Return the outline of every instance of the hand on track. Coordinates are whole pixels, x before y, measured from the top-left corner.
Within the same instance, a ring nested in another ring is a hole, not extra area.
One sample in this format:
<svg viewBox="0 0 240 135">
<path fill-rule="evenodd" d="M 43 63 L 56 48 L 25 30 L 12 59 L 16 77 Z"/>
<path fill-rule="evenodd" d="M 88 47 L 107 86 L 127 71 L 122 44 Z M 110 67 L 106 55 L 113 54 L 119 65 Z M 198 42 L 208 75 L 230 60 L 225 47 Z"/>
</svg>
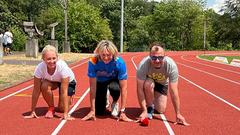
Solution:
<svg viewBox="0 0 240 135">
<path fill-rule="evenodd" d="M 64 114 L 63 118 L 60 119 L 65 120 L 67 120 L 72 121 L 70 120 L 74 120 L 76 119 L 67 114 L 66 115 Z"/>
<path fill-rule="evenodd" d="M 34 111 L 32 112 L 31 113 L 31 114 L 27 116 L 24 116 L 25 119 L 38 118 L 39 118 Z"/>
<path fill-rule="evenodd" d="M 128 118 L 126 114 L 124 113 L 120 113 L 119 117 L 117 121 L 131 122 L 134 121 L 132 119 Z"/>
<path fill-rule="evenodd" d="M 89 115 L 86 115 L 84 118 L 80 119 L 85 121 L 88 120 L 94 120 L 95 121 L 96 120 L 95 113 L 94 111 L 91 111 L 87 114 Z"/>
<path fill-rule="evenodd" d="M 176 122 L 173 124 L 181 124 L 185 126 L 189 126 L 190 124 L 186 122 L 185 118 L 180 114 L 179 113 L 176 117 Z"/>
</svg>

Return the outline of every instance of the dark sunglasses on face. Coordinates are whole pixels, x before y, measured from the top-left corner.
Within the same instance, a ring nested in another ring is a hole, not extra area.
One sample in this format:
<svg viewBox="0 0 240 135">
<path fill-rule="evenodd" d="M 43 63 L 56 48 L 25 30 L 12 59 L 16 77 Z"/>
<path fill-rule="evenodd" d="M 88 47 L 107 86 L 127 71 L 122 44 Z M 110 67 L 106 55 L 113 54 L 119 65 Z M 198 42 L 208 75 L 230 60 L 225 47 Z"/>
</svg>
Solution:
<svg viewBox="0 0 240 135">
<path fill-rule="evenodd" d="M 156 60 L 158 59 L 160 61 L 164 59 L 164 56 L 150 56 L 151 60 L 155 61 Z"/>
</svg>

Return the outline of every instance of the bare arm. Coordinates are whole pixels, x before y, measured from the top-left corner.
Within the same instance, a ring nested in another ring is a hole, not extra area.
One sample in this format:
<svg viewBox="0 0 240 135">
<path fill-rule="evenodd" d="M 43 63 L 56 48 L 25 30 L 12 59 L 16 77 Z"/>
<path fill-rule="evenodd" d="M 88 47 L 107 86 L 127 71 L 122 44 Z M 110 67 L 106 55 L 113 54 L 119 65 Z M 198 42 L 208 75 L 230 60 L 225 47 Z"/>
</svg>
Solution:
<svg viewBox="0 0 240 135">
<path fill-rule="evenodd" d="M 142 112 L 139 117 L 141 119 L 139 119 L 140 121 L 146 118 L 147 118 L 147 111 L 146 102 L 144 90 L 144 85 L 143 87 L 144 83 L 144 80 L 137 79 L 137 89 L 138 101 L 140 106 L 142 110 Z"/>
<path fill-rule="evenodd" d="M 91 111 L 83 118 L 81 119 L 83 120 L 87 120 L 91 119 L 96 120 L 95 113 L 95 104 L 96 90 L 96 84 L 97 86 L 96 78 L 89 78 L 90 88 L 90 102 L 91 106 L 90 104 L 91 108 Z"/>
<path fill-rule="evenodd" d="M 119 119 L 117 120 L 120 120 L 128 122 L 132 121 L 132 120 L 128 118 L 124 111 L 126 106 L 127 94 L 127 80 L 120 80 L 119 83 L 120 83 L 121 95 L 121 110 L 124 110 L 122 111 L 124 112 L 120 111 Z"/>
<path fill-rule="evenodd" d="M 170 88 L 170 92 L 171 98 L 175 111 L 176 115 L 179 114 L 180 114 L 180 103 L 178 91 L 178 81 L 177 81 L 173 83 L 171 83 L 169 84 Z"/>
<path fill-rule="evenodd" d="M 137 79 L 137 92 L 139 104 L 141 108 L 143 111 L 147 111 L 146 104 L 145 96 L 143 88 L 144 80 Z"/>
<path fill-rule="evenodd" d="M 97 78 L 89 78 L 90 88 L 90 96 L 91 110 L 92 111 L 95 113 L 95 104 L 96 90 L 96 84 L 97 86 L 96 82 L 97 84 L 96 79 Z"/>
<path fill-rule="evenodd" d="M 69 107 L 68 102 L 68 89 L 69 81 L 69 77 L 65 78 L 62 78 L 61 83 L 61 95 L 60 95 L 62 99 L 63 103 L 64 118 L 67 118 L 68 116 L 68 105 Z"/>
<path fill-rule="evenodd" d="M 170 83 L 170 92 L 173 105 L 175 110 L 176 116 L 176 123 L 178 123 L 182 124 L 186 126 L 190 125 L 190 124 L 186 122 L 185 118 L 181 115 L 180 110 L 180 101 L 178 91 L 178 81 L 174 83 Z"/>
<path fill-rule="evenodd" d="M 32 118 L 38 118 L 38 117 L 35 112 L 35 107 L 36 107 L 40 94 L 41 90 L 40 86 L 41 88 L 41 79 L 34 77 L 34 86 L 32 94 L 32 99 L 31 114 L 29 116 L 25 116 L 23 117 L 27 119 Z"/>
<path fill-rule="evenodd" d="M 41 90 L 41 79 L 40 79 L 36 77 L 34 77 L 34 88 L 32 94 L 32 104 L 31 111 L 34 112 L 35 112 L 35 108 L 37 104 L 40 94 Z"/>
<path fill-rule="evenodd" d="M 120 83 L 121 95 L 121 109 L 124 109 L 126 105 L 127 95 L 127 80 L 120 80 L 119 83 Z"/>
</svg>

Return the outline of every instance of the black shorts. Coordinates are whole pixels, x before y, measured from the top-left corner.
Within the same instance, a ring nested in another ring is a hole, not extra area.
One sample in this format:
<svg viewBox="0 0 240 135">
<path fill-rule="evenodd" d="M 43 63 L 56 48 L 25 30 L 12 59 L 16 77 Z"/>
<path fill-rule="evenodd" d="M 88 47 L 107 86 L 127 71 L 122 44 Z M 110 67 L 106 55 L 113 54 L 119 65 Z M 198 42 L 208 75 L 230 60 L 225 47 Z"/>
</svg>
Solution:
<svg viewBox="0 0 240 135">
<path fill-rule="evenodd" d="M 69 81 L 68 90 L 68 96 L 71 96 L 75 94 L 76 85 L 76 81 L 74 80 L 70 82 Z M 61 94 L 61 89 L 60 91 L 61 85 L 61 83 L 59 83 L 59 94 Z"/>
<path fill-rule="evenodd" d="M 3 43 L 3 47 L 6 48 L 7 46 L 7 44 Z"/>
<path fill-rule="evenodd" d="M 7 48 L 11 49 L 12 43 L 10 43 L 4 44 L 3 42 L 3 47 L 6 48 Z"/>
<path fill-rule="evenodd" d="M 168 86 L 169 85 L 165 86 L 159 83 L 155 82 L 154 81 L 155 84 L 154 91 L 156 91 L 163 95 L 167 95 L 168 91 Z"/>
<path fill-rule="evenodd" d="M 11 49 L 12 43 L 7 43 L 6 48 L 7 48 Z"/>
</svg>

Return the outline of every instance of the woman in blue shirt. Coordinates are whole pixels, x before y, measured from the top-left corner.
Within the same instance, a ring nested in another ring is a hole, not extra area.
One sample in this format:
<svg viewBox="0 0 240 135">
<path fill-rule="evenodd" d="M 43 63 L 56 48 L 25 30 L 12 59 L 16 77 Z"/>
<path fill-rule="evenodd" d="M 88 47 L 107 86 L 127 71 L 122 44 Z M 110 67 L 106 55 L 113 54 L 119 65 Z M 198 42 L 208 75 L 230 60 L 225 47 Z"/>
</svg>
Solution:
<svg viewBox="0 0 240 135">
<path fill-rule="evenodd" d="M 118 51 L 115 45 L 110 41 L 106 40 L 102 40 L 97 46 L 94 52 L 95 56 L 91 58 L 90 59 L 88 63 L 88 74 L 90 86 L 90 97 L 91 109 L 89 113 L 81 120 L 87 120 L 91 119 L 96 120 L 95 114 L 96 115 L 105 115 L 106 113 L 106 102 L 107 90 L 109 90 L 110 94 L 112 97 L 113 101 L 111 105 L 111 112 L 112 116 L 117 117 L 119 116 L 119 119 L 125 121 L 131 121 L 125 114 L 125 109 L 127 94 L 127 72 L 125 63 L 121 57 L 118 57 Z M 118 98 L 119 100 L 120 94 L 121 96 L 121 102 L 120 113 L 119 111 Z"/>
</svg>

